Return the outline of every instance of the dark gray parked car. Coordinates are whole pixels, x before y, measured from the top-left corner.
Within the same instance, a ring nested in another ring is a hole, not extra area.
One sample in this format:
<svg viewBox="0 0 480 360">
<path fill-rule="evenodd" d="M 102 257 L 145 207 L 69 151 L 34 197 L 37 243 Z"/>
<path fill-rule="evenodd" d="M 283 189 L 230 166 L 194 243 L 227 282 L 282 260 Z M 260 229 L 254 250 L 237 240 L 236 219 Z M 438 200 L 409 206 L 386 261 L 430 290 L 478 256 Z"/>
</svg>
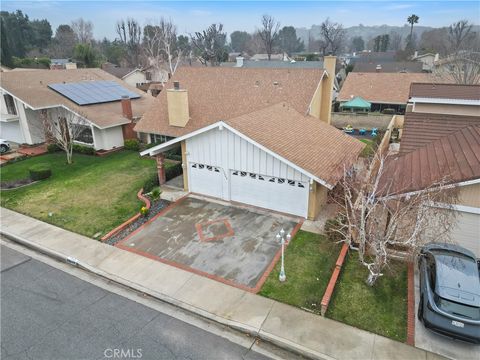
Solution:
<svg viewBox="0 0 480 360">
<path fill-rule="evenodd" d="M 455 245 L 430 243 L 423 248 L 419 259 L 420 291 L 420 299 L 418 311 L 418 317 L 426 327 L 438 333 L 452 338 L 474 343 L 480 343 L 480 266 L 478 260 L 472 252 L 462 247 Z"/>
</svg>

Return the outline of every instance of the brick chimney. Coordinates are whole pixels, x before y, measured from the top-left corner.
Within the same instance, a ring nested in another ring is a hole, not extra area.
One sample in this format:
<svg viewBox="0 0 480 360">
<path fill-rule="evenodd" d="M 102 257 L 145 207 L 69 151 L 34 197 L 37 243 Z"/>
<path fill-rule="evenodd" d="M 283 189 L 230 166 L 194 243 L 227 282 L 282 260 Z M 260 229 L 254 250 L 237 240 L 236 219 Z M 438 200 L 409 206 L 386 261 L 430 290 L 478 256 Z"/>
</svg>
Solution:
<svg viewBox="0 0 480 360">
<path fill-rule="evenodd" d="M 167 102 L 169 121 L 170 126 L 185 127 L 189 119 L 189 110 L 188 93 L 186 89 L 181 89 L 179 81 L 174 81 L 174 89 L 167 89 Z"/>
<path fill-rule="evenodd" d="M 133 120 L 133 115 L 131 103 L 131 99 L 128 96 L 124 95 L 121 99 L 122 113 L 124 117 L 128 119 Z"/>
</svg>

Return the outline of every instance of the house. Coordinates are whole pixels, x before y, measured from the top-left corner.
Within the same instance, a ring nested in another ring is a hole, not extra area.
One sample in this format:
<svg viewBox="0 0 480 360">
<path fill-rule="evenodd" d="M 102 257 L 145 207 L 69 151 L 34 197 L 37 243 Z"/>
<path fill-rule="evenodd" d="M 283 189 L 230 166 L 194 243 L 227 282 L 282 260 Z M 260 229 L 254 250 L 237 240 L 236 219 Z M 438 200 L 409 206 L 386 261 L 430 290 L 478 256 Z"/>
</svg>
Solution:
<svg viewBox="0 0 480 360">
<path fill-rule="evenodd" d="M 371 103 L 371 111 L 382 111 L 386 109 L 392 109 L 398 113 L 403 113 L 408 102 L 410 86 L 412 82 L 427 82 L 432 80 L 431 75 L 422 73 L 362 73 L 350 72 L 345 80 L 337 98 L 337 102 L 343 103 L 351 100 L 355 97 L 360 97 Z"/>
<path fill-rule="evenodd" d="M 361 62 L 355 63 L 354 67 L 352 71 L 355 72 L 369 73 L 370 72 L 395 73 L 423 73 L 423 66 L 421 62 L 407 61 L 383 62 L 375 62 Z"/>
<path fill-rule="evenodd" d="M 142 68 L 120 67 L 116 65 L 109 63 L 105 63 L 102 65 L 102 69 L 114 76 L 124 81 L 131 86 L 134 86 L 138 88 L 145 84 L 153 82 L 154 83 L 159 83 L 166 82 L 169 77 L 167 71 L 162 69 L 157 69 L 152 66 Z"/>
<path fill-rule="evenodd" d="M 165 141 L 141 153 L 157 157 L 160 183 L 164 183 L 163 152 L 181 146 L 185 191 L 196 193 L 224 200 L 246 204 L 312 219 L 316 218 L 326 201 L 328 192 L 334 187 L 342 176 L 344 170 L 352 167 L 363 147 L 362 143 L 331 126 L 330 121 L 334 75 L 335 57 L 325 57 L 325 69 L 251 69 L 211 67 L 201 69 L 193 68 L 180 68 L 136 126 L 135 130 L 152 141 Z"/>
<path fill-rule="evenodd" d="M 423 70 L 428 72 L 432 72 L 434 68 L 435 62 L 439 61 L 439 54 L 427 53 L 419 55 L 418 51 L 415 51 L 415 52 L 412 58 L 413 61 L 417 61 L 421 63 L 422 64 L 422 68 Z"/>
<path fill-rule="evenodd" d="M 458 201 L 450 211 L 455 211 L 457 224 L 451 235 L 454 241 L 480 255 L 480 89 L 479 85 L 465 85 L 424 83 L 420 84 L 414 83 L 411 87 L 409 104 L 405 117 L 399 155 L 387 158 L 385 168 L 385 186 L 391 186 L 390 193 L 403 195 L 422 190 L 445 180 L 449 185 L 458 187 Z M 434 240 L 435 229 L 431 229 L 432 240 Z M 434 204 L 441 207 L 445 204 Z"/>
<path fill-rule="evenodd" d="M 41 118 L 42 112 L 48 113 L 59 107 L 64 108 L 84 118 L 87 122 L 81 139 L 76 139 L 80 143 L 93 147 L 97 150 L 109 150 L 123 146 L 124 139 L 137 137 L 132 129 L 135 121 L 141 116 L 151 103 L 153 98 L 100 69 L 77 69 L 75 70 L 57 70 L 13 71 L 2 73 L 0 81 L 1 100 L 0 137 L 13 142 L 32 145 L 45 142 L 45 136 Z M 126 94 L 129 98 L 121 99 Z"/>
<path fill-rule="evenodd" d="M 262 54 L 255 54 L 249 58 L 251 59 L 249 60 L 256 61 L 268 61 L 268 54 L 260 53 Z M 288 61 L 288 57 L 286 54 L 282 53 L 280 54 L 271 54 L 270 58 L 270 62 L 271 60 Z"/>
<path fill-rule="evenodd" d="M 51 59 L 50 62 L 50 69 L 53 70 L 61 70 L 65 69 L 68 70 L 77 69 L 77 64 L 69 59 Z"/>
</svg>

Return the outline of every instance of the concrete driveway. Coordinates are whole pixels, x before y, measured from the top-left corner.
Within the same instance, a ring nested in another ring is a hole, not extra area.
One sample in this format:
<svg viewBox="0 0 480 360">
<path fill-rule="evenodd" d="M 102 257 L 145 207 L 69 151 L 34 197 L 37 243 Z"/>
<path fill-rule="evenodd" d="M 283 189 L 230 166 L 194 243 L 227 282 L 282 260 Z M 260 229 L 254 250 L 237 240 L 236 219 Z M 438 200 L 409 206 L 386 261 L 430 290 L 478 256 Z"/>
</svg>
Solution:
<svg viewBox="0 0 480 360">
<path fill-rule="evenodd" d="M 194 197 L 187 197 L 178 201 L 119 243 L 116 246 L 213 279 L 254 292 L 258 291 L 273 267 L 280 254 L 280 244 L 274 237 L 282 228 L 287 232 L 294 232 L 299 228 L 297 219 L 248 208 L 230 206 Z"/>
<path fill-rule="evenodd" d="M 422 322 L 419 321 L 417 316 L 420 293 L 419 290 L 419 279 L 418 270 L 416 267 L 414 280 L 415 282 L 415 346 L 422 349 L 438 354 L 451 359 L 466 360 L 476 360 L 480 359 L 480 346 L 456 341 L 447 337 L 439 335 L 425 328 Z"/>
</svg>

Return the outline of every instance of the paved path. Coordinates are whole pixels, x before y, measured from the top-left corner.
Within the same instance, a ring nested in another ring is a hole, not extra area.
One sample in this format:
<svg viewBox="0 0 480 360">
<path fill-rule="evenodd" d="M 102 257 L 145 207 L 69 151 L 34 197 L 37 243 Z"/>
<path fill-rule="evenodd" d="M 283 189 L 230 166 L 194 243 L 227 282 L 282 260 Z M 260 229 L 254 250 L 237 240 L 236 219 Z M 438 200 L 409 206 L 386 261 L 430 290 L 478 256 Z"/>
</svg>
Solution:
<svg viewBox="0 0 480 360">
<path fill-rule="evenodd" d="M 5 360 L 12 359 L 111 359 L 115 353 L 131 354 L 122 358 L 160 359 L 246 359 L 267 360 L 268 358 L 249 349 L 233 343 L 226 339 L 188 324 L 143 305 L 108 291 L 22 254 L 2 245 L 1 250 L 1 308 L 2 312 L 1 325 L 1 358 Z"/>
<path fill-rule="evenodd" d="M 14 236 L 18 239 L 27 239 L 48 251 L 75 258 L 86 267 L 106 277 L 179 307 L 223 324 L 252 334 L 286 348 L 320 359 L 424 359 L 422 360 L 439 358 L 431 353 L 328 319 L 301 310 L 164 264 L 96 241 L 2 208 L 0 220 L 2 225 L 1 232 L 8 237 Z"/>
</svg>

